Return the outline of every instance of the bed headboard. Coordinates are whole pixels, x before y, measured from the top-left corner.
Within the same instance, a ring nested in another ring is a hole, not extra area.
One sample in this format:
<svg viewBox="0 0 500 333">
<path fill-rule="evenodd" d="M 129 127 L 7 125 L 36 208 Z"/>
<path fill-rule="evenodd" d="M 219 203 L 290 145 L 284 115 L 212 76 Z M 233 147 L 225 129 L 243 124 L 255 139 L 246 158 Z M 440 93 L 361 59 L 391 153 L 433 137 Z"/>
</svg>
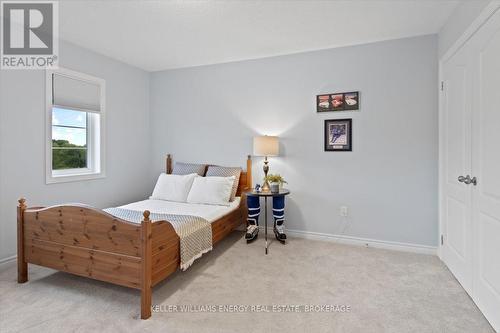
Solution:
<svg viewBox="0 0 500 333">
<path fill-rule="evenodd" d="M 238 197 L 244 192 L 252 188 L 252 166 L 251 155 L 247 155 L 247 161 L 246 170 L 242 170 L 240 177 L 237 194 Z M 173 160 L 171 154 L 167 154 L 166 161 L 166 173 L 171 175 L 173 168 Z M 210 163 L 206 165 L 211 165 Z"/>
</svg>

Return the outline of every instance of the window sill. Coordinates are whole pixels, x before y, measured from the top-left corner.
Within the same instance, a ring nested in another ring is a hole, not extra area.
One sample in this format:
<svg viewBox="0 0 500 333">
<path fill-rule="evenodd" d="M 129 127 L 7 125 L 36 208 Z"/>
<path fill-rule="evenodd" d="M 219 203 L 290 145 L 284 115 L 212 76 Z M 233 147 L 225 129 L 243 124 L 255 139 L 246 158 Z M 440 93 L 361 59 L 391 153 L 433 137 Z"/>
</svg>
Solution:
<svg viewBox="0 0 500 333">
<path fill-rule="evenodd" d="M 57 175 L 58 176 L 51 175 L 47 175 L 46 180 L 46 184 L 53 184 L 60 183 L 73 182 L 90 180 L 99 179 L 105 178 L 105 174 L 101 172 L 102 173 L 91 173 L 79 174 Z"/>
</svg>

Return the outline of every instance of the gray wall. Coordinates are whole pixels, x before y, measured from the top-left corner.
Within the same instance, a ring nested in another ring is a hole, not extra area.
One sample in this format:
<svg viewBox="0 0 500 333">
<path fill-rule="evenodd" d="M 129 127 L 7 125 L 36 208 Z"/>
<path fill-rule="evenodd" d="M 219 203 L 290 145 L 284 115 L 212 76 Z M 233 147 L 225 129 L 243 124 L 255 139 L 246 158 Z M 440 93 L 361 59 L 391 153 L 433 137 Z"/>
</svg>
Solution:
<svg viewBox="0 0 500 333">
<path fill-rule="evenodd" d="M 481 12 L 492 0 L 475 0 L 473 1 L 465 1 L 458 5 L 445 24 L 439 33 L 438 48 L 439 58 L 441 58 L 447 51 L 465 31 L 478 16 Z"/>
<path fill-rule="evenodd" d="M 438 109 L 437 94 L 437 36 L 425 36 L 378 43 L 255 60 L 152 73 L 150 84 L 152 166 L 156 174 L 163 170 L 165 153 L 171 152 L 177 161 L 206 162 L 244 166 L 246 155 L 252 152 L 252 136 L 259 134 L 280 135 L 282 156 L 270 159 L 271 173 L 280 172 L 288 181 L 292 193 L 287 202 L 287 225 L 289 229 L 435 246 L 437 242 Z M 353 152 L 323 152 L 323 120 L 331 118 L 353 118 Z M 315 110 L 315 94 L 348 91 L 361 91 L 361 110 L 357 112 L 329 113 L 317 114 Z M 254 158 L 254 182 L 260 182 L 262 158 Z M 340 205 L 348 205 L 350 214 L 346 221 L 339 216 Z"/>
<path fill-rule="evenodd" d="M 104 78 L 107 86 L 107 178 L 90 181 L 45 185 L 45 159 L 45 75 L 43 71 L 0 71 L 0 260 L 15 255 L 16 243 L 15 205 L 19 196 L 25 196 L 30 204 L 50 205 L 62 202 L 84 202 L 100 208 L 142 199 L 149 195 L 157 174 L 164 169 L 164 154 L 171 152 L 176 160 L 195 161 L 244 166 L 246 155 L 252 152 L 252 137 L 257 134 L 273 134 L 281 136 L 282 157 L 271 158 L 271 171 L 280 173 L 286 178 L 293 193 L 287 202 L 288 228 L 299 230 L 429 245 L 437 245 L 437 43 L 435 35 L 250 61 L 161 72 L 151 74 L 65 42 L 61 42 L 61 66 Z M 350 153 L 323 152 L 323 119 L 353 117 L 354 135 L 354 151 Z M 316 114 L 314 105 L 316 93 L 361 90 L 361 112 Z M 262 158 L 254 158 L 254 182 L 261 182 Z M 350 216 L 345 220 L 338 215 L 340 205 L 348 205 Z"/>
<path fill-rule="evenodd" d="M 101 207 L 124 203 L 144 198 L 151 190 L 149 168 L 149 73 L 140 70 L 65 42 L 60 43 L 60 66 L 97 76 L 106 80 L 107 132 L 107 178 L 90 181 L 45 185 L 45 71 L 33 70 L 0 71 L 0 260 L 16 254 L 16 221 L 15 208 L 18 197 L 25 196 L 30 204 L 49 205 L 64 202 L 82 202 Z"/>
</svg>

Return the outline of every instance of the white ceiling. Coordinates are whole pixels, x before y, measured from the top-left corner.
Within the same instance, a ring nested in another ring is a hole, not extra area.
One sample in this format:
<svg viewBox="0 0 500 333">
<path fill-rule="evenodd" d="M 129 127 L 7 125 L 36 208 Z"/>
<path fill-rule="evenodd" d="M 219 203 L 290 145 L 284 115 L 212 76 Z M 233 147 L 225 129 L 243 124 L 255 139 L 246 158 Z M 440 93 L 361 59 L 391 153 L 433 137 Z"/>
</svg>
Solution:
<svg viewBox="0 0 500 333">
<path fill-rule="evenodd" d="M 433 0 L 353 1 L 227 1 L 73 1 L 65 0 L 60 2 L 60 38 L 148 71 L 153 71 L 258 58 L 414 36 L 437 33 L 460 1 Z"/>
</svg>

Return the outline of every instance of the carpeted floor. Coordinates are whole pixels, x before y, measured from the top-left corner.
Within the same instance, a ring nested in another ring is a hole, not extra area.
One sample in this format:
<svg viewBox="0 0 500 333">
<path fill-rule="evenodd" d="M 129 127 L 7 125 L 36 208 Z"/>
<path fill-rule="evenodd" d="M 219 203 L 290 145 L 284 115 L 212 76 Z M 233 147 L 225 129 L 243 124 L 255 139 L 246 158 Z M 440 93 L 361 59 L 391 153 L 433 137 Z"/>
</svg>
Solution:
<svg viewBox="0 0 500 333">
<path fill-rule="evenodd" d="M 132 290 L 31 265 L 29 269 L 29 282 L 22 285 L 16 284 L 16 268 L 14 263 L 7 264 L 0 272 L 0 329 L 1 333 L 22 331 L 33 332 L 252 332 L 462 332 L 494 332 L 486 320 L 465 292 L 437 257 L 293 238 L 284 246 L 273 240 L 268 257 L 264 255 L 263 238 L 250 245 L 245 243 L 240 232 L 235 232 L 185 272 L 178 272 L 154 288 L 153 304 L 162 305 L 163 312 L 155 313 L 146 321 L 138 319 L 140 302 L 139 291 Z M 192 305 L 191 310 L 200 312 L 175 312 L 167 305 Z M 226 312 L 214 312 L 219 305 L 249 305 L 255 308 L 225 308 Z M 314 312 L 305 312 L 305 305 L 339 305 L 335 307 L 313 308 Z M 279 305 L 298 306 L 301 313 L 294 312 L 297 308 L 278 308 Z M 279 309 L 291 312 L 277 312 Z"/>
</svg>

